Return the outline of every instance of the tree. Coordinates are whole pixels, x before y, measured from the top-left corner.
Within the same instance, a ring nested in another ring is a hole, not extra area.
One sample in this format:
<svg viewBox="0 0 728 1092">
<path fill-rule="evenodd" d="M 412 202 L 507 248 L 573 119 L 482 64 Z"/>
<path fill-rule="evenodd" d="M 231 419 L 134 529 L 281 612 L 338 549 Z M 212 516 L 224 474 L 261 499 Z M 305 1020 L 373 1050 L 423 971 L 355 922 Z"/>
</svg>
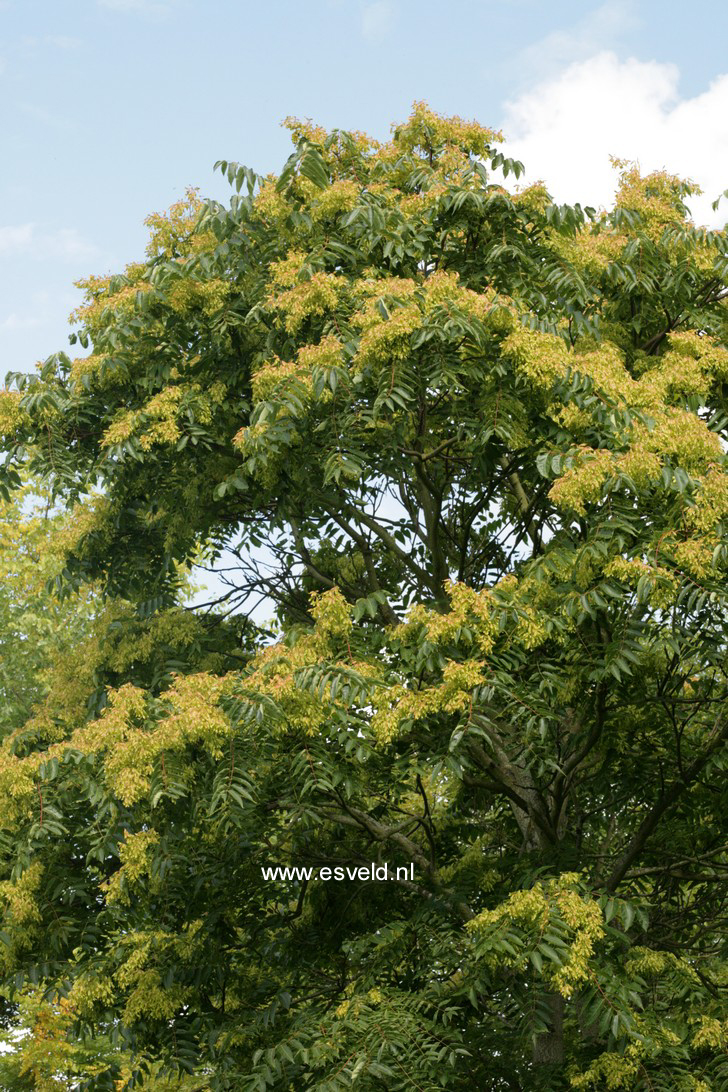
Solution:
<svg viewBox="0 0 728 1092">
<path fill-rule="evenodd" d="M 196 1076 L 212 1089 L 718 1089 L 726 1080 L 725 852 L 727 389 L 726 235 L 693 226 L 684 207 L 691 185 L 623 163 L 613 210 L 555 206 L 541 184 L 511 194 L 503 178 L 522 169 L 497 150 L 500 134 L 418 105 L 388 143 L 290 121 L 295 150 L 278 177 L 261 178 L 233 162 L 219 164 L 236 190 L 227 208 L 191 193 L 165 216 L 152 216 L 148 258 L 111 278 L 89 278 L 74 337 L 91 355 L 51 357 L 34 377 L 14 376 L 2 402 L 6 489 L 21 467 L 47 478 L 75 521 L 61 582 L 65 589 L 99 581 L 112 612 L 94 646 L 65 660 L 94 665 L 89 699 L 35 712 L 54 728 L 3 749 L 6 981 L 39 981 L 65 998 L 78 1028 L 111 1028 L 140 1059 L 129 1082 L 144 1081 L 144 1058 Z M 225 583 L 205 610 L 179 604 L 180 579 L 202 555 Z M 391 865 L 390 879 L 263 878 L 268 867 L 364 869 L 372 861 Z M 257 630 L 249 615 L 260 596 L 276 606 L 278 634 Z M 57 812 L 62 835 L 39 827 L 38 795 Z"/>
</svg>

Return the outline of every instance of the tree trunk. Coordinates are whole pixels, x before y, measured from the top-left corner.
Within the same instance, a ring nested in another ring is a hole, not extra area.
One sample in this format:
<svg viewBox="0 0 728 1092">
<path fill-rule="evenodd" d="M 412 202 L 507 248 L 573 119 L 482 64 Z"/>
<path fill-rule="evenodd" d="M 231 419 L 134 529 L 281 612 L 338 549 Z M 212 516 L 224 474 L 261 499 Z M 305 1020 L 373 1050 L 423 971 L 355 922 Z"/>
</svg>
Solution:
<svg viewBox="0 0 728 1092">
<path fill-rule="evenodd" d="M 534 1040 L 533 1053 L 533 1062 L 535 1066 L 541 1067 L 562 1065 L 564 1058 L 563 1024 L 564 1004 L 564 998 L 558 993 L 551 993 L 545 998 L 550 1017 L 550 1027 L 548 1031 L 538 1034 Z"/>
</svg>

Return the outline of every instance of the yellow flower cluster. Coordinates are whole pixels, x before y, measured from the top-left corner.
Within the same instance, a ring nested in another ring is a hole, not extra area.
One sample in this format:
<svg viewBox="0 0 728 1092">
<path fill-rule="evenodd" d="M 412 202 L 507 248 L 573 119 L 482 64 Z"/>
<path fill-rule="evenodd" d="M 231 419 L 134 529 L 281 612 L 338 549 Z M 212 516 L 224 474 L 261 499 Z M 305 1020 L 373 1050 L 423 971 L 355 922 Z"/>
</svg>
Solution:
<svg viewBox="0 0 728 1092">
<path fill-rule="evenodd" d="M 549 497 L 559 508 L 571 510 L 581 515 L 585 514 L 585 504 L 598 502 L 601 497 L 604 485 L 614 472 L 613 460 L 610 452 L 587 448 L 583 448 L 575 461 L 575 465 L 554 482 L 549 492 Z"/>
<path fill-rule="evenodd" d="M 477 934 L 495 929 L 519 928 L 524 935 L 524 941 L 537 943 L 551 923 L 565 925 L 572 934 L 568 957 L 561 965 L 545 965 L 543 974 L 551 986 L 567 998 L 571 996 L 575 988 L 588 978 L 590 961 L 596 944 L 604 935 L 602 911 L 595 900 L 581 894 L 577 888 L 579 876 L 573 873 L 565 873 L 545 884 L 539 882 L 529 889 L 512 892 L 504 902 L 492 909 L 483 911 L 466 924 L 466 929 Z M 525 958 L 507 955 L 506 959 L 511 961 Z"/>
<path fill-rule="evenodd" d="M 159 834 L 153 830 L 143 830 L 132 834 L 125 830 L 125 840 L 119 847 L 121 866 L 102 887 L 107 892 L 106 897 L 107 903 L 120 902 L 129 903 L 129 888 L 141 877 L 149 874 L 150 863 L 150 852 L 159 840 Z"/>
<path fill-rule="evenodd" d="M 649 595 L 649 603 L 656 608 L 666 608 L 673 602 L 679 588 L 679 582 L 670 570 L 658 565 L 650 565 L 638 559 L 629 560 L 621 557 L 615 557 L 604 568 L 605 575 L 615 577 L 634 589 L 643 577 L 649 578 L 651 589 Z"/>
<path fill-rule="evenodd" d="M 295 674 L 299 669 L 321 663 L 322 658 L 335 656 L 342 641 L 347 647 L 343 666 L 357 673 L 364 679 L 376 684 L 382 674 L 379 665 L 354 661 L 349 658 L 348 639 L 352 628 L 351 609 L 337 588 L 321 593 L 314 593 L 311 598 L 314 627 L 312 632 L 300 636 L 291 647 L 279 642 L 260 651 L 255 658 L 250 674 L 245 678 L 245 694 L 263 694 L 273 698 L 282 716 L 283 723 L 288 727 L 313 736 L 328 722 L 335 710 L 342 708 L 341 702 L 332 700 L 328 685 L 322 693 L 313 694 L 296 685 Z"/>
<path fill-rule="evenodd" d="M 324 649 L 328 649 L 332 641 L 346 639 L 354 628 L 351 616 L 351 608 L 337 587 L 323 592 L 315 592 L 310 595 L 311 612 L 315 625 L 315 637 L 318 644 Z"/>
<path fill-rule="evenodd" d="M 128 952 L 114 975 L 119 986 L 124 990 L 130 990 L 125 1009 L 125 1018 L 132 1020 L 146 1015 L 156 1019 L 170 1019 L 184 1002 L 189 993 L 187 989 L 177 985 L 170 988 L 163 986 L 161 971 L 157 968 L 163 963 L 168 952 L 181 959 L 188 959 L 193 951 L 198 951 L 203 939 L 199 936 L 201 921 L 190 921 L 182 933 L 173 933 L 159 929 L 130 933 L 124 937 L 122 943 Z"/>
<path fill-rule="evenodd" d="M 673 549 L 673 554 L 678 567 L 700 581 L 708 576 L 713 568 L 714 550 L 720 545 L 720 541 L 716 535 L 690 538 L 675 545 Z"/>
<path fill-rule="evenodd" d="M 406 359 L 410 352 L 411 335 L 422 326 L 422 313 L 416 305 L 397 307 L 387 319 L 371 309 L 367 315 L 367 325 L 361 336 L 358 350 L 354 359 L 354 369 L 360 373 L 369 367 L 393 365 Z"/>
<path fill-rule="evenodd" d="M 700 487 L 695 497 L 695 504 L 687 509 L 685 513 L 685 522 L 692 528 L 700 532 L 709 532 L 714 530 L 718 522 L 728 519 L 728 475 L 722 467 L 715 465 L 709 469 L 706 475 L 699 479 Z"/>
<path fill-rule="evenodd" d="M 148 727 L 147 692 L 127 683 L 110 694 L 109 704 L 98 720 L 75 731 L 71 737 L 70 745 L 85 753 L 105 752 L 104 769 L 109 786 L 127 806 L 148 794 L 155 761 L 168 750 L 183 750 L 190 743 L 202 744 L 215 758 L 222 754 L 221 743 L 230 733 L 230 725 L 217 703 L 226 685 L 222 678 L 204 672 L 186 676 L 179 676 L 165 694 L 163 715 Z"/>
<path fill-rule="evenodd" d="M 0 882 L 0 905 L 3 909 L 5 918 L 15 925 L 25 926 L 32 925 L 41 921 L 41 913 L 37 901 L 37 897 L 43 874 L 43 864 L 39 861 L 34 861 L 20 875 L 17 879 Z"/>
<path fill-rule="evenodd" d="M 604 1052 L 581 1074 L 572 1073 L 570 1083 L 573 1088 L 579 1089 L 616 1090 L 632 1090 L 640 1071 L 641 1061 L 645 1049 L 642 1043 L 631 1043 L 623 1053 L 611 1052 Z"/>
<path fill-rule="evenodd" d="M 371 730 L 376 740 L 381 744 L 387 744 L 396 738 L 403 724 L 409 720 L 416 722 L 430 715 L 444 712 L 449 713 L 462 712 L 470 707 L 473 690 L 484 682 L 484 666 L 480 661 L 468 660 L 463 662 L 450 661 L 444 666 L 442 683 L 420 690 L 411 690 L 399 685 L 384 692 L 383 701 L 374 705 L 375 711 L 371 721 Z"/>
<path fill-rule="evenodd" d="M 698 984 L 699 978 L 689 963 L 685 960 L 671 952 L 652 949 L 642 946 L 633 946 L 627 955 L 625 964 L 627 972 L 631 975 L 637 975 L 655 977 L 671 972 L 676 974 L 687 983 Z"/>
<path fill-rule="evenodd" d="M 334 273 L 316 272 L 308 280 L 298 280 L 289 288 L 270 295 L 268 301 L 272 308 L 282 313 L 286 330 L 290 333 L 296 333 L 307 319 L 321 317 L 336 309 L 345 281 Z"/>
<path fill-rule="evenodd" d="M 682 221 L 683 215 L 681 208 L 681 179 L 664 171 L 656 171 L 642 177 L 638 164 L 612 157 L 612 165 L 621 170 L 616 198 L 616 206 L 640 213 L 645 222 L 645 232 L 652 240 L 659 240 L 666 226 Z M 699 193 L 699 188 L 691 184 L 692 192 Z"/>
<path fill-rule="evenodd" d="M 332 335 L 326 335 L 318 344 L 303 346 L 298 351 L 297 358 L 300 364 L 310 372 L 313 379 L 319 369 L 324 370 L 341 366 L 343 359 L 342 353 L 343 347 L 338 338 Z"/>
<path fill-rule="evenodd" d="M 656 453 L 674 456 L 684 468 L 699 472 L 715 462 L 723 453 L 719 436 L 707 428 L 706 424 L 695 414 L 685 410 L 668 407 L 657 421 L 654 429 L 644 436 L 644 442 L 646 447 Z"/>
<path fill-rule="evenodd" d="M 311 386 L 311 377 L 294 362 L 285 362 L 275 357 L 260 366 L 252 376 L 252 391 L 255 402 L 266 401 L 276 394 L 280 393 L 294 385 L 303 393 L 309 393 Z"/>
<path fill-rule="evenodd" d="M 485 657 L 491 652 L 498 627 L 496 608 L 491 592 L 487 589 L 479 591 L 461 582 L 446 581 L 445 588 L 450 604 L 450 610 L 446 613 L 430 610 L 418 604 L 410 612 L 406 623 L 395 631 L 395 635 L 405 636 L 412 628 L 424 625 L 427 639 L 438 644 L 456 639 L 463 627 L 468 626 L 473 631 L 475 644 L 481 654 Z"/>
<path fill-rule="evenodd" d="M 0 395 L 0 436 L 11 439 L 29 422 L 29 418 L 20 405 L 22 395 L 19 391 L 1 390 Z"/>
<path fill-rule="evenodd" d="M 705 1048 L 724 1049 L 728 1048 L 728 1019 L 721 1021 L 713 1017 L 701 1016 L 698 1019 L 698 1026 L 692 1036 L 692 1045 L 697 1048 Z"/>
<path fill-rule="evenodd" d="M 145 224 L 150 230 L 150 240 L 147 247 L 147 253 L 151 259 L 163 253 L 172 257 L 190 252 L 190 237 L 198 221 L 204 205 L 196 188 L 188 187 L 184 198 L 172 205 L 167 212 L 150 214 L 145 220 Z"/>
<path fill-rule="evenodd" d="M 687 359 L 691 358 L 699 361 L 704 372 L 712 377 L 722 380 L 728 379 L 728 350 L 706 334 L 700 334 L 694 331 L 673 332 L 669 337 L 670 348 L 674 353 Z"/>
<path fill-rule="evenodd" d="M 469 156 L 480 157 L 486 155 L 493 143 L 502 142 L 503 138 L 502 132 L 484 127 L 474 121 L 466 121 L 457 116 L 442 117 L 430 109 L 424 101 L 415 101 L 408 121 L 402 125 L 395 127 L 393 144 L 397 154 L 401 155 L 404 150 L 425 153 L 438 150 L 447 145 L 455 146 L 460 150 L 461 158 Z M 389 146 L 382 149 L 385 153 Z"/>
<path fill-rule="evenodd" d="M 271 175 L 265 178 L 259 187 L 259 191 L 254 200 L 254 210 L 258 217 L 264 221 L 273 222 L 280 230 L 291 212 L 291 208 L 283 195 L 277 189 L 277 178 Z"/>
<path fill-rule="evenodd" d="M 565 343 L 557 335 L 528 330 L 520 326 L 514 329 L 502 344 L 502 352 L 505 357 L 511 360 L 519 372 L 525 376 L 537 390 L 547 392 L 556 380 L 564 375 L 570 362 L 569 356 Z"/>
<path fill-rule="evenodd" d="M 194 279 L 188 276 L 180 276 L 171 281 L 166 289 L 166 298 L 171 310 L 178 314 L 186 314 L 191 311 L 198 308 L 206 315 L 210 316 L 222 310 L 230 297 L 230 288 L 226 282 L 218 278 L 205 281 Z"/>
<path fill-rule="evenodd" d="M 92 1018 L 98 1005 L 105 1007 L 112 1004 L 114 999 L 114 989 L 112 981 L 108 978 L 102 978 L 85 972 L 75 980 L 71 989 L 68 1000 L 75 1012 L 81 1017 Z"/>
<path fill-rule="evenodd" d="M 92 276 L 74 283 L 84 292 L 84 302 L 69 315 L 69 321 L 72 325 L 81 324 L 91 333 L 92 337 L 107 325 L 107 320 L 112 313 L 122 319 L 127 318 L 137 309 L 137 293 L 154 291 L 147 278 L 147 271 L 144 263 L 131 263 L 126 267 L 122 276 L 115 281 L 117 286 L 113 292 L 111 288 L 112 278 L 108 276 L 104 277 Z"/>
<path fill-rule="evenodd" d="M 336 217 L 342 213 L 351 211 L 358 201 L 361 188 L 357 183 L 351 180 L 337 180 L 322 191 L 316 190 L 316 198 L 311 205 L 311 215 L 315 222 Z"/>
</svg>

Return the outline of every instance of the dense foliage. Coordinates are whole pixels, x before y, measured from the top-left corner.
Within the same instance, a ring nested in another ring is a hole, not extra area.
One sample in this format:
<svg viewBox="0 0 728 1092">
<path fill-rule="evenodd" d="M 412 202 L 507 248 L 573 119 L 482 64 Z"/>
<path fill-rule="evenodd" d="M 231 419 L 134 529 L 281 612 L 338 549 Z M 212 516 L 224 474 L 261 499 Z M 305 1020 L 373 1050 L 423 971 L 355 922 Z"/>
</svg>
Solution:
<svg viewBox="0 0 728 1092">
<path fill-rule="evenodd" d="M 27 472 L 43 477 L 72 515 L 58 587 L 66 595 L 93 584 L 103 598 L 91 631 L 56 663 L 63 678 L 7 735 L 1 749 L 3 976 L 8 997 L 21 990 L 30 1051 L 50 1021 L 59 1052 L 42 1087 L 110 1088 L 168 1080 L 207 1090 L 587 1089 L 716 1090 L 726 1086 L 726 673 L 728 258 L 725 233 L 695 228 L 684 205 L 691 185 L 623 163 L 613 210 L 556 207 L 541 184 L 510 193 L 503 180 L 521 169 L 497 151 L 500 134 L 417 106 L 389 143 L 290 121 L 295 151 L 277 178 L 221 163 L 236 191 L 227 208 L 191 193 L 166 215 L 150 217 L 149 257 L 113 277 L 88 279 L 74 337 L 91 355 L 51 357 L 35 376 L 14 376 L 0 402 L 7 491 Z M 264 866 L 361 867 L 374 860 L 414 868 L 406 880 L 264 880 Z M 210 604 L 193 609 L 180 599 L 186 568 L 200 561 L 216 572 Z M 63 1051 L 91 1043 L 95 1061 L 63 1075 Z M 275 619 L 266 631 L 253 623 L 266 606 Z"/>
</svg>

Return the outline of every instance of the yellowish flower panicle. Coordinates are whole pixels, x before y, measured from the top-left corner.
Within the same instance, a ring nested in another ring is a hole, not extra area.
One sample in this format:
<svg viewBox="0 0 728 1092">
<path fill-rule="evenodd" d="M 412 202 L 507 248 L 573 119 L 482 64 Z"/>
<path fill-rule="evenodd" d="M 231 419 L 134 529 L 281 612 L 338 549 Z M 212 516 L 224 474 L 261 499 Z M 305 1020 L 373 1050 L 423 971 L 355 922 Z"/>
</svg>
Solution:
<svg viewBox="0 0 728 1092">
<path fill-rule="evenodd" d="M 150 230 L 150 240 L 147 247 L 147 254 L 151 259 L 164 253 L 171 257 L 189 254 L 191 250 L 190 240 L 204 206 L 196 188 L 188 187 L 184 198 L 172 205 L 167 212 L 149 214 L 144 223 Z"/>
<path fill-rule="evenodd" d="M 335 217 L 341 214 L 350 212 L 356 205 L 360 195 L 361 189 L 360 185 L 351 179 L 342 179 L 334 182 L 324 190 L 317 190 L 311 209 L 312 219 L 316 222 Z"/>
<path fill-rule="evenodd" d="M 286 230 L 284 226 L 291 212 L 291 207 L 285 197 L 277 190 L 277 177 L 270 175 L 260 182 L 259 190 L 253 201 L 254 214 L 265 222 L 276 225 L 284 237 L 291 237 L 291 232 Z"/>
<path fill-rule="evenodd" d="M 110 693 L 108 705 L 97 720 L 75 731 L 69 740 L 72 746 L 85 753 L 103 753 L 105 776 L 111 790 L 128 806 L 148 794 L 155 761 L 168 750 L 183 751 L 189 743 L 201 744 L 215 757 L 222 755 L 222 742 L 230 735 L 230 724 L 217 703 L 228 682 L 217 676 L 202 672 L 193 675 L 179 676 L 164 694 L 162 713 L 154 720 L 155 712 L 150 706 L 147 692 L 128 684 Z"/>
<path fill-rule="evenodd" d="M 467 156 L 471 155 L 477 157 L 485 156 L 491 149 L 493 144 L 504 141 L 501 131 L 486 128 L 474 121 L 466 121 L 457 116 L 447 117 L 441 116 L 433 111 L 422 101 L 415 101 L 409 119 L 404 123 L 394 128 L 394 144 L 399 154 L 403 151 L 417 151 L 424 155 L 441 150 L 445 145 L 454 145 Z"/>
<path fill-rule="evenodd" d="M 640 213 L 644 220 L 646 234 L 654 240 L 659 240 L 666 226 L 681 223 L 683 219 L 682 203 L 687 189 L 689 193 L 700 194 L 700 189 L 692 182 L 684 182 L 680 178 L 665 171 L 656 171 L 642 177 L 638 164 L 612 157 L 612 165 L 621 170 L 616 198 L 616 206 Z"/>
<path fill-rule="evenodd" d="M 350 606 L 338 588 L 333 588 L 326 591 L 312 593 L 310 597 L 311 612 L 315 625 L 314 632 L 316 641 L 323 650 L 328 649 L 333 641 L 347 640 L 353 628 Z"/>
<path fill-rule="evenodd" d="M 687 361 L 691 359 L 698 361 L 702 370 L 712 377 L 722 380 L 728 380 L 728 349 L 720 345 L 712 338 L 706 334 L 700 334 L 695 331 L 678 331 L 670 334 L 668 339 L 671 353 L 684 358 L 683 367 L 688 367 Z M 663 360 L 671 354 L 666 354 Z"/>
<path fill-rule="evenodd" d="M 230 288 L 226 282 L 218 278 L 203 281 L 185 277 L 179 277 L 170 281 L 165 287 L 165 299 L 172 311 L 181 315 L 187 314 L 194 309 L 198 308 L 208 317 L 221 311 L 230 298 Z"/>
<path fill-rule="evenodd" d="M 436 270 L 427 277 L 422 286 L 423 311 L 425 316 L 429 318 L 441 307 L 451 313 L 460 314 L 477 319 L 483 322 L 492 318 L 492 313 L 499 299 L 494 289 L 488 288 L 481 292 L 476 292 L 463 286 L 457 273 L 450 273 L 444 270 Z M 508 307 L 507 301 L 503 300 L 500 305 L 507 311 Z"/>
<path fill-rule="evenodd" d="M 328 135 L 327 130 L 320 126 L 315 125 L 309 118 L 301 119 L 294 116 L 287 116 L 280 125 L 290 132 L 293 144 L 297 145 L 300 141 L 305 140 L 315 144 L 323 144 Z"/>
<path fill-rule="evenodd" d="M 722 1021 L 713 1017 L 702 1015 L 697 1018 L 698 1025 L 692 1034 L 692 1045 L 697 1048 L 712 1048 L 720 1051 L 728 1048 L 728 1018 Z"/>
<path fill-rule="evenodd" d="M 97 1016 L 99 1007 L 104 1008 L 113 1003 L 114 999 L 114 986 L 111 978 L 95 976 L 89 973 L 85 973 L 78 976 L 74 981 L 68 996 L 68 1000 L 74 1012 L 87 1019 Z"/>
<path fill-rule="evenodd" d="M 656 483 L 660 477 L 662 462 L 658 454 L 650 450 L 644 443 L 636 442 L 624 453 L 614 459 L 615 472 L 627 475 L 638 488 L 646 488 Z"/>
<path fill-rule="evenodd" d="M 412 334 L 422 326 L 422 313 L 417 306 L 403 306 L 395 308 L 386 320 L 380 315 L 378 321 L 371 321 L 361 336 L 358 350 L 354 359 L 354 370 L 361 372 L 368 368 L 379 368 L 396 365 L 409 357 Z"/>
<path fill-rule="evenodd" d="M 27 426 L 29 420 L 27 415 L 20 405 L 23 395 L 20 391 L 1 390 L 0 395 L 0 436 L 12 440 L 16 434 Z"/>
<path fill-rule="evenodd" d="M 292 389 L 301 395 L 307 397 L 310 392 L 312 383 L 311 378 L 306 369 L 293 362 L 285 362 L 276 357 L 258 367 L 252 378 L 252 391 L 255 402 L 265 401 L 276 395 L 280 396 L 288 389 Z"/>
<path fill-rule="evenodd" d="M 298 364 L 303 370 L 303 374 L 307 376 L 306 382 L 309 386 L 314 383 L 320 373 L 340 368 L 344 365 L 344 348 L 340 340 L 335 335 L 326 335 L 317 344 L 304 346 L 299 349 L 297 355 Z M 325 388 L 318 400 L 326 400 L 331 392 Z"/>
<path fill-rule="evenodd" d="M 615 557 L 604 568 L 604 574 L 608 577 L 613 577 L 636 589 L 643 578 L 648 578 L 650 591 L 648 597 L 649 603 L 656 608 L 666 608 L 672 603 L 679 589 L 679 582 L 671 571 L 660 565 L 651 565 L 639 559 L 628 559 L 621 557 Z"/>
<path fill-rule="evenodd" d="M 697 984 L 700 980 L 694 969 L 687 960 L 671 952 L 653 949 L 638 945 L 634 945 L 629 951 L 625 960 L 627 972 L 647 977 L 657 977 L 667 974 L 674 974 L 686 984 Z"/>
<path fill-rule="evenodd" d="M 502 959 L 517 963 L 527 961 L 527 952 L 540 942 L 550 923 L 559 922 L 571 933 L 568 956 L 561 964 L 545 963 L 542 973 L 551 987 L 568 999 L 576 988 L 589 978 L 591 962 L 596 944 L 604 935 L 602 911 L 596 901 L 578 890 L 579 875 L 572 873 L 564 873 L 545 884 L 537 883 L 530 889 L 513 891 L 504 902 L 492 909 L 483 911 L 465 925 L 468 930 L 476 934 L 503 931 L 513 928 L 522 933 L 526 954 L 513 957 L 506 951 Z"/>
<path fill-rule="evenodd" d="M 562 339 L 556 335 L 529 330 L 524 327 L 516 327 L 502 343 L 502 354 L 513 362 L 517 370 L 527 378 L 538 391 L 546 392 L 550 390 L 555 380 L 564 376 L 570 362 L 567 348 Z"/>
<path fill-rule="evenodd" d="M 35 861 L 20 874 L 17 879 L 0 882 L 0 903 L 6 919 L 14 926 L 26 927 L 40 922 L 42 917 L 37 898 L 44 870 L 41 861 Z"/>
<path fill-rule="evenodd" d="M 716 464 L 709 468 L 707 473 L 699 479 L 699 488 L 695 496 L 695 505 L 687 508 L 684 515 L 685 523 L 697 532 L 708 533 L 714 531 L 719 522 L 728 520 L 728 475 L 722 465 Z"/>
<path fill-rule="evenodd" d="M 570 509 L 581 515 L 585 514 L 587 503 L 595 503 L 599 501 L 605 484 L 614 472 L 613 460 L 610 452 L 583 448 L 575 461 L 575 465 L 554 482 L 549 492 L 549 497 L 559 508 Z"/>
<path fill-rule="evenodd" d="M 224 399 L 226 391 L 225 385 L 220 382 L 213 383 L 205 392 L 196 381 L 165 387 L 152 397 L 140 409 L 120 412 L 107 429 L 100 441 L 103 448 L 112 448 L 133 438 L 137 440 L 142 450 L 147 451 L 157 445 L 172 446 L 178 442 L 182 434 L 179 422 L 191 411 L 197 423 L 209 425 L 213 422 L 215 412 Z"/>
<path fill-rule="evenodd" d="M 656 453 L 674 456 L 685 469 L 699 472 L 709 466 L 722 456 L 723 452 L 719 436 L 710 430 L 697 415 L 685 410 L 667 407 L 645 440 L 646 447 Z"/>
<path fill-rule="evenodd" d="M 375 711 L 371 721 L 371 730 L 378 743 L 385 745 L 397 738 L 403 725 L 410 722 L 417 722 L 431 715 L 464 712 L 470 709 L 473 690 L 484 682 L 484 665 L 479 661 L 473 659 L 460 662 L 451 660 L 444 666 L 442 682 L 419 690 L 412 690 L 400 685 L 381 691 L 381 696 L 373 702 Z"/>
<path fill-rule="evenodd" d="M 346 286 L 346 280 L 333 273 L 315 272 L 307 280 L 298 280 L 289 288 L 271 294 L 268 300 L 269 306 L 283 315 L 285 328 L 290 333 L 296 333 L 306 320 L 316 317 L 320 318 L 336 309 L 340 296 Z"/>
<path fill-rule="evenodd" d="M 673 547 L 673 555 L 678 568 L 700 581 L 707 577 L 713 569 L 713 562 L 715 550 L 721 543 L 717 536 L 704 536 L 699 538 L 693 537 L 678 543 Z"/>
<path fill-rule="evenodd" d="M 567 235 L 554 230 L 550 233 L 549 239 L 551 247 L 578 270 L 591 276 L 598 275 L 609 268 L 611 263 L 619 258 L 629 239 L 626 235 L 610 227 L 604 217 L 595 223 L 587 223 L 573 235 Z"/>
<path fill-rule="evenodd" d="M 147 293 L 155 291 L 148 279 L 148 270 L 145 263 L 130 263 L 125 268 L 123 273 L 115 277 L 107 276 L 91 276 L 74 283 L 85 295 L 83 302 L 70 313 L 69 318 L 70 325 L 81 324 L 95 341 L 97 335 L 104 330 L 110 317 L 127 318 L 137 309 L 138 293 Z M 79 363 L 79 371 L 83 370 Z"/>
<path fill-rule="evenodd" d="M 360 302 L 359 310 L 352 316 L 351 323 L 357 329 L 365 333 L 371 327 L 379 326 L 386 321 L 382 313 L 379 303 L 391 300 L 406 303 L 411 300 L 421 286 L 413 278 L 387 277 L 377 276 L 376 271 L 372 270 L 369 275 L 365 274 L 355 287 L 357 302 Z"/>
<path fill-rule="evenodd" d="M 130 900 L 130 889 L 140 877 L 148 876 L 151 864 L 150 853 L 159 840 L 159 834 L 153 830 L 142 830 L 135 833 L 125 832 L 125 841 L 118 846 L 121 866 L 101 888 L 106 891 L 106 903 L 121 902 L 128 904 Z"/>
</svg>

